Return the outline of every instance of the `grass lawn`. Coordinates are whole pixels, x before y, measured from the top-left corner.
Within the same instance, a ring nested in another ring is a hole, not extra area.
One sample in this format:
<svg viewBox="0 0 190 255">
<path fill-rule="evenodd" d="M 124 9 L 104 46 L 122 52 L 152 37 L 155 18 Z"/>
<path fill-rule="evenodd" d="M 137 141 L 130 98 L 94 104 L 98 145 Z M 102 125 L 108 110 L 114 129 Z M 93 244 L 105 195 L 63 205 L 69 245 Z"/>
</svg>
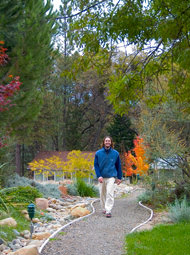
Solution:
<svg viewBox="0 0 190 255">
<path fill-rule="evenodd" d="M 156 227 L 151 231 L 144 231 L 137 233 L 133 233 L 126 236 L 126 255 L 190 255 L 190 223 L 179 223 L 172 225 L 160 225 Z"/>
</svg>

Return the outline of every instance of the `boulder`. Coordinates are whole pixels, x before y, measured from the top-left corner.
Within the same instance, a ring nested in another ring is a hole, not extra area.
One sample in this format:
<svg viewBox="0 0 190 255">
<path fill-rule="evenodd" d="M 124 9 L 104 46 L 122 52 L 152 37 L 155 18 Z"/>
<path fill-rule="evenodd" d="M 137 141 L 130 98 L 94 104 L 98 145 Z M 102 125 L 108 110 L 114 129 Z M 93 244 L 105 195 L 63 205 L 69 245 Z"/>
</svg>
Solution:
<svg viewBox="0 0 190 255">
<path fill-rule="evenodd" d="M 0 220 L 0 226 L 2 226 L 6 225 L 12 227 L 16 227 L 17 225 L 17 223 L 14 218 L 10 217 L 11 218 L 5 218 L 7 219 Z"/>
<path fill-rule="evenodd" d="M 21 232 L 20 235 L 26 239 L 30 239 L 30 235 L 31 235 L 29 230 L 25 230 Z"/>
<path fill-rule="evenodd" d="M 30 221 L 31 220 L 28 214 L 24 214 L 25 219 L 26 219 Z"/>
<path fill-rule="evenodd" d="M 29 245 L 33 245 L 39 248 L 40 248 L 41 244 L 42 246 L 43 241 L 39 240 L 30 240 L 28 244 Z"/>
<path fill-rule="evenodd" d="M 5 244 L 1 244 L 0 247 L 0 255 L 1 253 L 2 252 L 5 250 L 6 247 Z"/>
<path fill-rule="evenodd" d="M 90 211 L 85 208 L 81 207 L 78 207 L 74 208 L 71 212 L 71 214 L 72 216 L 77 218 L 80 217 L 90 214 Z"/>
<path fill-rule="evenodd" d="M 37 223 L 41 221 L 37 218 L 33 218 L 32 221 L 33 223 Z"/>
<path fill-rule="evenodd" d="M 0 238 L 0 245 L 5 243 L 5 241 L 4 240 Z"/>
<path fill-rule="evenodd" d="M 28 211 L 26 210 L 22 210 L 21 213 L 25 215 L 26 214 L 28 214 Z"/>
<path fill-rule="evenodd" d="M 32 239 L 38 240 L 42 240 L 47 238 L 50 237 L 51 233 L 47 232 L 38 232 L 40 233 L 35 233 L 32 235 Z"/>
<path fill-rule="evenodd" d="M 71 211 L 76 208 L 79 207 L 85 208 L 86 206 L 86 204 L 84 203 L 79 203 L 81 204 L 77 204 L 71 208 Z"/>
<path fill-rule="evenodd" d="M 10 253 L 12 255 L 39 255 L 39 253 L 37 247 L 34 245 L 29 245 L 27 246 L 26 246 L 22 248 L 17 250 L 17 251 Z"/>
<path fill-rule="evenodd" d="M 56 209 L 55 209 L 48 207 L 46 210 L 49 212 L 56 212 Z"/>
<path fill-rule="evenodd" d="M 36 198 L 35 200 L 36 206 L 38 209 L 45 210 L 48 208 L 48 200 L 44 198 Z"/>
</svg>

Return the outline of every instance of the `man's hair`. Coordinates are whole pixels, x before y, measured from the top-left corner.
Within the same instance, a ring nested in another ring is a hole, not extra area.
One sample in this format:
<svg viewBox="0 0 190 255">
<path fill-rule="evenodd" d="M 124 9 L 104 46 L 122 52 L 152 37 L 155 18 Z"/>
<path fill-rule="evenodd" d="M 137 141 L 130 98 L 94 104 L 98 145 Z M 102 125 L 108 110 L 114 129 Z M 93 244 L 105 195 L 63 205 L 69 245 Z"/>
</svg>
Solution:
<svg viewBox="0 0 190 255">
<path fill-rule="evenodd" d="M 112 137 L 108 136 L 105 136 L 102 141 L 102 147 L 104 147 L 104 143 L 106 138 L 109 138 L 111 140 L 111 144 L 110 147 L 113 148 L 114 148 L 114 145 Z"/>
</svg>

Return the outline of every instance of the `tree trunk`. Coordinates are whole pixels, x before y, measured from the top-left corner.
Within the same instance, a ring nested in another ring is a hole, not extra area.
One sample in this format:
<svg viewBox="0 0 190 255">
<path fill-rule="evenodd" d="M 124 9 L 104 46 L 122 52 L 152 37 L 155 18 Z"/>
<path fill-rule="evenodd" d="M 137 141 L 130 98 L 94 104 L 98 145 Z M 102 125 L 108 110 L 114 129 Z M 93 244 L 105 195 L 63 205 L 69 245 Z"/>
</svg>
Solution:
<svg viewBox="0 0 190 255">
<path fill-rule="evenodd" d="M 22 161 L 22 176 L 24 176 L 25 172 L 25 168 L 24 170 L 25 166 L 25 151 L 24 144 L 22 144 L 22 153 L 21 151 L 22 159 L 21 157 Z"/>
<path fill-rule="evenodd" d="M 21 145 L 17 144 L 16 147 L 16 156 L 15 154 L 16 158 L 15 156 L 16 160 L 16 173 L 21 176 L 22 175 L 21 170 L 22 172 L 21 161 Z"/>
</svg>

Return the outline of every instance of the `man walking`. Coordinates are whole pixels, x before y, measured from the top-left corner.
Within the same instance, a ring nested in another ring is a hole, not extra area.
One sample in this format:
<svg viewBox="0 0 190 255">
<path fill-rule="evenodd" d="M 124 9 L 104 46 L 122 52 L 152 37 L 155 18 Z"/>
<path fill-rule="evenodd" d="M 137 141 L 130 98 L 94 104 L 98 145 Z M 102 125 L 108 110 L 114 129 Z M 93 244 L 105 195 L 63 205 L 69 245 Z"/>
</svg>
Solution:
<svg viewBox="0 0 190 255">
<path fill-rule="evenodd" d="M 121 167 L 121 163 L 118 151 L 114 150 L 113 147 L 113 141 L 111 137 L 107 136 L 103 139 L 102 148 L 96 152 L 94 162 L 95 171 L 99 182 L 100 198 L 101 205 L 103 212 L 104 213 L 105 213 L 107 218 L 111 218 L 111 211 L 113 207 L 114 203 L 114 185 L 115 181 L 118 185 L 121 183 L 122 174 Z"/>
</svg>

